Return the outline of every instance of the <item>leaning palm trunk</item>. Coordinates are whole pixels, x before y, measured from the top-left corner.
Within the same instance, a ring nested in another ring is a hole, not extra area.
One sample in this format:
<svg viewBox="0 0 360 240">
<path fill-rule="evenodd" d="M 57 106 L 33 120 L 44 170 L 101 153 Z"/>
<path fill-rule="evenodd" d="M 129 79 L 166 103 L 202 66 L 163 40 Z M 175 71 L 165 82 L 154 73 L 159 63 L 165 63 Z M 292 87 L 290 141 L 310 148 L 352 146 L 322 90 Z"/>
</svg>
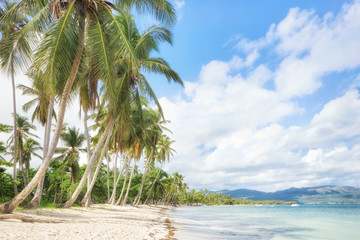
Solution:
<svg viewBox="0 0 360 240">
<path fill-rule="evenodd" d="M 50 140 L 51 128 L 52 117 L 55 98 L 56 97 L 52 96 L 49 103 L 47 118 L 45 126 L 44 141 L 43 156 L 44 160 L 47 154 Z M 41 179 L 37 187 L 35 195 L 31 201 L 26 205 L 26 208 L 39 207 L 40 205 L 41 200 L 42 196 L 44 182 L 45 178 L 45 174 L 44 174 Z"/>
<path fill-rule="evenodd" d="M 87 200 L 90 196 L 92 190 L 95 184 L 96 179 L 100 170 L 102 161 L 104 157 L 108 147 L 110 141 L 111 135 L 112 134 L 108 134 L 107 138 L 105 143 L 100 157 L 94 175 L 93 175 L 91 183 L 89 188 L 86 193 L 81 202 L 81 205 L 83 205 L 87 202 L 88 202 Z M 90 205 L 84 205 L 87 207 Z"/>
<path fill-rule="evenodd" d="M 107 161 L 107 201 L 109 204 L 110 196 L 110 186 L 109 171 L 109 161 L 110 161 L 108 156 L 106 157 Z M 89 191 L 90 187 L 89 189 L 86 191 Z"/>
<path fill-rule="evenodd" d="M 144 203 L 145 205 L 147 203 L 152 191 L 156 181 L 157 181 L 161 171 L 160 172 L 160 168 L 159 171 L 155 179 L 152 184 L 150 189 L 148 193 L 148 195 Z"/>
<path fill-rule="evenodd" d="M 125 196 L 121 204 L 121 205 L 125 205 L 127 201 L 128 196 L 130 189 L 133 176 L 135 171 L 136 165 L 136 161 L 134 158 L 134 166 L 131 173 L 127 189 Z"/>
<path fill-rule="evenodd" d="M 116 192 L 117 186 L 121 178 L 126 165 L 127 165 L 127 159 L 125 158 L 117 179 L 115 183 L 114 184 L 112 194 L 110 198 L 110 204 L 115 205 Z"/>
<path fill-rule="evenodd" d="M 11 76 L 12 84 L 13 102 L 13 108 L 14 126 L 14 158 L 13 169 L 14 185 L 14 190 L 15 196 L 18 195 L 18 191 L 16 183 L 17 176 L 16 167 L 17 146 L 17 137 L 16 139 L 17 131 L 17 124 L 16 119 L 17 115 L 16 108 L 16 95 L 15 91 L 16 87 L 15 86 L 15 81 L 14 72 L 13 70 Z M 1 211 L 1 207 L 0 209 Z"/>
<path fill-rule="evenodd" d="M 118 155 L 116 152 L 115 157 L 113 171 L 113 182 L 114 188 L 112 189 L 115 189 L 115 195 L 116 193 L 116 183 L 117 183 L 116 179 L 117 175 L 116 177 L 117 173 L 117 163 Z M 110 197 L 108 203 L 110 203 L 111 199 Z M 119 178 L 121 173 L 122 172 L 119 172 Z M 114 190 L 113 191 L 114 193 Z"/>
<path fill-rule="evenodd" d="M 121 193 L 116 203 L 116 205 L 119 205 L 122 199 L 124 191 L 125 191 L 125 189 L 127 181 L 129 166 L 130 164 L 127 160 L 126 164 L 126 168 L 125 177 Z"/>
<path fill-rule="evenodd" d="M 84 109 L 84 127 L 85 135 L 87 146 L 87 165 L 91 164 L 90 163 L 91 151 L 90 137 L 88 128 L 87 123 L 87 110 L 85 111 Z M 92 176 L 92 172 L 91 171 L 89 175 L 88 173 L 87 184 L 87 190 L 89 190 L 89 188 L 91 181 Z M 88 202 L 86 202 L 86 205 L 90 205 L 91 203 L 91 194 L 89 198 L 88 197 Z"/>
<path fill-rule="evenodd" d="M 0 205 L 0 212 L 7 213 L 12 213 L 19 204 L 23 202 L 26 197 L 30 194 L 43 177 L 50 163 L 55 152 L 56 147 L 59 139 L 62 128 L 68 98 L 79 67 L 84 47 L 84 38 L 83 36 L 77 48 L 76 54 L 71 68 L 70 74 L 66 82 L 62 93 L 61 98 L 58 115 L 58 119 L 53 137 L 46 157 L 41 165 L 39 169 L 33 178 L 21 192 L 10 201 L 4 204 Z"/>
<path fill-rule="evenodd" d="M 147 164 L 142 177 L 142 180 L 140 188 L 136 198 L 134 202 L 134 205 L 138 205 L 141 199 L 142 192 L 146 176 L 150 167 L 150 164 L 149 163 Z"/>
<path fill-rule="evenodd" d="M 101 136 L 97 146 L 96 147 L 90 159 L 90 163 L 88 164 L 82 177 L 76 189 L 70 198 L 64 205 L 65 206 L 62 207 L 67 208 L 71 207 L 78 197 L 84 186 L 87 179 L 88 175 L 92 170 L 98 157 L 101 148 L 106 138 L 110 133 L 113 126 L 113 122 L 109 121 L 106 127 L 104 132 Z"/>
</svg>

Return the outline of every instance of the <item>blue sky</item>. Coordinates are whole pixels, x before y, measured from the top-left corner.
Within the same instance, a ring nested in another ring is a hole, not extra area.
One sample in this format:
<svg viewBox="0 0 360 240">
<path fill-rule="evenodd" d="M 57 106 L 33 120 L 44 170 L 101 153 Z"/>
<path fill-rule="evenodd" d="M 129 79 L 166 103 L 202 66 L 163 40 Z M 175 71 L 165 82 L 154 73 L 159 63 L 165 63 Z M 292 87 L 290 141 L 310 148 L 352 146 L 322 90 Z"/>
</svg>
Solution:
<svg viewBox="0 0 360 240">
<path fill-rule="evenodd" d="M 173 29 L 174 39 L 173 47 L 163 44 L 158 55 L 167 60 L 185 81 L 185 87 L 167 83 L 165 79 L 155 76 L 148 76 L 165 112 L 165 117 L 172 122 L 167 126 L 174 132 L 170 137 L 176 141 L 173 147 L 178 151 L 165 167 L 167 171 L 182 173 L 190 187 L 215 190 L 222 189 L 248 188 L 266 191 L 272 191 L 293 187 L 303 187 L 325 185 L 347 185 L 360 187 L 360 95 L 358 90 L 360 82 L 360 0 L 345 1 L 333 0 L 278 0 L 274 1 L 260 0 L 247 1 L 233 0 L 172 0 L 179 16 Z M 65 121 L 71 126 L 83 127 L 78 116 L 79 108 L 76 99 L 66 112 Z M 12 104 L 2 104 L 0 110 L 0 122 L 11 124 Z M 0 95 L 5 99 L 11 99 L 11 81 L 7 79 L 0 89 Z M 138 26 L 143 29 L 155 22 L 151 16 L 139 17 Z M 18 94 L 18 110 L 24 115 L 20 108 L 29 98 Z M 28 79 L 20 72 L 16 79 L 17 83 L 28 84 Z M 38 124 L 38 136 L 43 136 L 43 128 Z M 33 159 L 32 167 L 38 167 L 40 160 Z M 1 141 L 6 141 L 8 137 L 0 136 Z M 1 72 L 1 78 L 6 78 Z"/>
<path fill-rule="evenodd" d="M 360 155 L 360 102 L 358 88 L 360 77 L 360 1 L 355 1 L 201 1 L 174 1 L 180 19 L 174 28 L 174 46 L 162 46 L 161 54 L 181 76 L 185 82 L 185 88 L 166 83 L 161 79 L 151 76 L 151 80 L 165 111 L 166 117 L 170 120 L 177 153 L 172 161 L 166 166 L 168 170 L 182 173 L 191 187 L 212 189 L 231 188 L 249 188 L 270 191 L 292 187 L 303 187 L 330 184 L 360 186 L 360 168 L 358 163 Z"/>
<path fill-rule="evenodd" d="M 163 45 L 159 54 L 170 62 L 172 67 L 178 71 L 183 79 L 187 81 L 197 81 L 201 66 L 214 59 L 226 61 L 234 55 L 243 55 L 240 51 L 236 49 L 236 43 L 239 38 L 257 39 L 263 36 L 268 30 L 272 23 L 276 23 L 285 18 L 290 8 L 295 7 L 299 7 L 303 9 L 313 9 L 321 16 L 328 12 L 337 13 L 345 1 L 338 1 L 334 0 L 330 1 L 323 0 L 315 1 L 302 1 L 290 0 L 268 1 L 262 0 L 248 1 L 228 0 L 224 2 L 216 0 L 195 0 L 191 1 L 176 1 L 184 3 L 180 9 L 178 9 L 179 20 L 173 29 L 174 37 L 174 42 L 173 46 Z M 166 84 L 164 87 L 161 83 L 159 87 L 157 84 L 155 89 L 159 96 L 165 96 L 170 97 L 182 89 L 173 86 L 169 88 Z M 149 26 L 148 21 L 144 21 L 147 23 L 139 23 L 140 27 Z"/>
</svg>

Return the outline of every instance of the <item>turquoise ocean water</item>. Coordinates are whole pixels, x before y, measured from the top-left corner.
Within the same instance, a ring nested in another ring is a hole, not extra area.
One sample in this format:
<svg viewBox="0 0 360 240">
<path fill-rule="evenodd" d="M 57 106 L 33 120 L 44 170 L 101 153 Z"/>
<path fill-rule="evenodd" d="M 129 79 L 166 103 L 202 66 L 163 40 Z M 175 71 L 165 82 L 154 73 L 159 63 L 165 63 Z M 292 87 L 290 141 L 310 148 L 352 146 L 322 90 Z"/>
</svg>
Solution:
<svg viewBox="0 0 360 240">
<path fill-rule="evenodd" d="M 190 207 L 180 207 L 173 209 L 170 216 L 176 219 L 173 225 L 177 228 L 174 237 L 180 240 L 203 239 L 284 239 L 315 239 L 338 240 L 360 240 L 360 205 L 302 205 L 295 207 L 285 205 L 277 206 L 272 206 L 265 205 L 261 206 L 212 206 Z"/>
</svg>

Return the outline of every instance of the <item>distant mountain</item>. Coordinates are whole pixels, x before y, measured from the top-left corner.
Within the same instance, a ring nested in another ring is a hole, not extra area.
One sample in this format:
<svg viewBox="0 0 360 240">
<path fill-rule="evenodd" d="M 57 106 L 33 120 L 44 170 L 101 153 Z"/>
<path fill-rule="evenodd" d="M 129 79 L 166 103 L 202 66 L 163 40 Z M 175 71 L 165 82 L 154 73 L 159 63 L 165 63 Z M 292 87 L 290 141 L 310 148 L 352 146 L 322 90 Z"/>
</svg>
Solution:
<svg viewBox="0 0 360 240">
<path fill-rule="evenodd" d="M 253 190 L 245 189 L 229 190 L 225 189 L 217 192 L 218 193 L 223 193 L 227 195 L 231 195 L 235 199 L 267 200 L 295 201 L 302 204 L 360 204 L 360 188 L 358 188 L 347 186 L 343 187 L 335 186 L 319 186 L 321 187 L 292 188 L 275 192 L 264 192 Z"/>
</svg>

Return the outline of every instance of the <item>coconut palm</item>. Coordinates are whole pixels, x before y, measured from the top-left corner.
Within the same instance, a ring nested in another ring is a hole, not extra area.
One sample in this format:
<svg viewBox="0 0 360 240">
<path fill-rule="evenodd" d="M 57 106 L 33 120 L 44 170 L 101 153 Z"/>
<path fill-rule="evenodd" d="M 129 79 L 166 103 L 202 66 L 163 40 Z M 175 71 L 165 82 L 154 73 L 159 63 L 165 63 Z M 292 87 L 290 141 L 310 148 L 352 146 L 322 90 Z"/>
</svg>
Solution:
<svg viewBox="0 0 360 240">
<path fill-rule="evenodd" d="M 70 196 L 73 190 L 73 185 L 75 184 L 79 171 L 79 156 L 80 152 L 87 151 L 81 147 L 85 139 L 84 134 L 80 134 L 78 129 L 74 128 L 68 128 L 63 132 L 61 134 L 61 138 L 65 147 L 61 147 L 56 149 L 56 153 L 61 155 L 55 158 L 54 157 L 54 161 L 61 161 L 62 163 L 59 170 L 63 173 L 68 172 L 70 173 L 71 185 Z"/>
<path fill-rule="evenodd" d="M 157 143 L 157 155 L 156 157 L 159 163 L 162 164 L 167 161 L 168 161 L 175 151 L 171 146 L 174 142 L 172 139 L 171 141 L 169 137 L 165 135 L 161 135 Z M 154 188 L 154 184 L 157 182 L 157 178 L 160 177 L 161 171 L 158 171 L 158 173 L 155 179 L 151 185 L 146 199 L 144 203 L 146 204 L 148 201 Z"/>
<path fill-rule="evenodd" d="M 41 159 L 43 158 L 36 152 L 43 149 L 42 148 L 39 143 L 35 140 L 31 138 L 28 138 L 24 144 L 23 146 L 22 153 L 22 160 L 25 166 L 25 173 L 26 181 L 29 182 L 29 176 L 30 162 L 32 158 L 32 156 L 35 156 Z"/>
<path fill-rule="evenodd" d="M 91 154 L 91 147 L 89 130 L 87 122 L 88 122 L 88 112 L 95 109 L 96 105 L 97 95 L 97 88 L 99 80 L 96 75 L 89 66 L 85 65 L 87 72 L 83 71 L 86 73 L 81 79 L 79 83 L 80 87 L 79 88 L 79 93 L 80 105 L 83 111 L 84 130 L 87 148 L 87 163 L 89 166 Z M 89 174 L 87 180 L 87 185 L 88 191 L 90 186 L 92 174 Z M 89 196 L 88 202 L 85 204 L 89 205 L 90 203 L 91 196 Z"/>
<path fill-rule="evenodd" d="M 168 174 L 160 168 L 157 168 L 150 172 L 149 177 L 149 185 L 147 185 L 145 189 L 148 193 L 147 200 L 146 198 L 145 205 L 151 198 L 153 199 L 153 203 L 155 203 L 155 201 L 160 199 L 166 191 L 167 186 L 169 182 Z"/>
<path fill-rule="evenodd" d="M 169 176 L 171 180 L 170 180 L 167 193 L 166 194 L 163 199 L 163 201 L 166 203 L 164 204 L 175 203 L 177 202 L 177 196 L 179 192 L 183 191 L 184 186 L 183 185 L 184 176 L 176 172 L 175 173 Z"/>
<path fill-rule="evenodd" d="M 43 70 L 46 78 L 50 80 L 55 89 L 59 90 L 60 102 L 57 125 L 47 155 L 37 173 L 21 193 L 9 202 L 0 206 L 1 212 L 12 212 L 26 197 L 35 187 L 41 179 L 49 165 L 59 139 L 68 98 L 82 59 L 85 45 L 90 49 L 90 57 L 95 69 L 99 72 L 99 77 L 106 82 L 114 79 L 114 69 L 112 59 L 119 58 L 124 55 L 128 55 L 132 63 L 134 58 L 134 51 L 126 39 L 123 31 L 115 19 L 116 14 L 121 14 L 112 3 L 100 0 L 46 1 L 40 1 L 21 0 L 9 12 L 6 19 L 13 19 L 21 10 L 35 13 L 30 21 L 16 35 L 15 40 L 19 41 L 36 34 L 42 26 L 46 25 L 45 32 L 42 36 L 42 40 L 35 57 L 33 69 Z M 174 23 L 175 17 L 173 6 L 165 0 L 128 0 L 124 1 L 116 0 L 129 6 L 134 4 L 139 10 L 151 10 L 157 19 Z"/>
<path fill-rule="evenodd" d="M 125 34 L 126 40 L 134 55 L 124 54 L 120 57 L 114 56 L 115 63 L 112 67 L 116 70 L 118 77 L 104 82 L 104 100 L 108 102 L 108 124 L 112 125 L 124 119 L 124 109 L 127 109 L 131 101 L 135 101 L 137 107 L 137 111 L 142 112 L 140 96 L 140 92 L 147 94 L 158 106 L 161 113 L 161 107 L 154 93 L 141 70 L 150 71 L 161 74 L 167 77 L 169 81 L 171 80 L 183 84 L 178 74 L 173 70 L 169 66 L 165 61 L 161 59 L 149 58 L 150 52 L 157 49 L 158 42 L 164 41 L 171 42 L 171 34 L 169 30 L 163 27 L 153 26 L 142 35 L 140 35 L 136 27 L 133 17 L 128 12 L 124 11 L 116 17 L 115 21 Z M 74 193 L 75 195 L 71 197 L 65 205 L 66 207 L 71 206 L 79 194 L 86 180 L 81 179 L 77 189 Z M 91 172 L 90 169 L 95 165 L 90 160 L 89 171 L 85 171 L 83 179 Z M 104 136 L 103 141 L 108 137 Z M 139 119 L 142 120 L 141 114 Z M 139 126 L 143 125 L 141 122 Z M 94 156 L 93 161 L 96 159 Z M 109 134 L 110 132 L 105 133 Z"/>
<path fill-rule="evenodd" d="M 43 78 L 43 73 L 39 72 L 37 76 L 30 74 L 32 81 L 32 88 L 25 85 L 18 85 L 18 89 L 22 90 L 22 94 L 34 97 L 28 102 L 23 105 L 23 109 L 26 113 L 30 108 L 35 107 L 32 116 L 32 122 L 36 119 L 45 127 L 44 135 L 43 154 L 43 160 L 46 156 L 50 139 L 50 134 L 52 118 L 57 118 L 53 108 L 54 106 L 55 97 L 52 91 L 50 84 Z M 43 189 L 43 185 L 45 176 L 44 174 L 37 187 L 36 192 L 33 198 L 26 206 L 26 208 L 39 207 Z"/>
<path fill-rule="evenodd" d="M 146 160 L 145 167 L 139 191 L 137 196 L 134 202 L 134 206 L 140 203 L 143 188 L 147 174 L 150 168 L 154 166 L 157 152 L 156 146 L 159 139 L 162 133 L 162 130 L 166 128 L 161 125 L 167 121 L 162 121 L 161 116 L 159 112 L 154 110 L 150 108 L 144 113 L 147 113 L 146 119 L 145 124 L 146 122 L 145 133 L 145 151 Z"/>
<path fill-rule="evenodd" d="M 14 34 L 20 29 L 27 23 L 27 19 L 23 14 L 19 14 L 12 18 L 11 19 L 5 18 L 6 13 L 16 5 L 15 2 L 11 2 L 5 1 L 3 5 L 0 6 L 0 32 L 1 36 L 0 43 L 0 52 L 1 68 L 8 73 L 11 77 L 12 86 L 13 104 L 13 125 L 14 135 L 17 128 L 16 123 L 16 118 L 17 114 L 16 107 L 16 99 L 15 78 L 15 74 L 18 69 L 23 67 L 23 65 L 29 57 L 30 53 L 29 48 L 26 43 L 21 41 L 16 43 L 14 39 Z M 14 138 L 14 159 L 17 154 L 17 138 Z M 14 188 L 15 195 L 19 194 L 15 183 Z M 13 175 L 16 176 L 16 164 L 14 164 Z"/>
<path fill-rule="evenodd" d="M 22 108 L 25 112 L 27 112 L 34 107 L 34 109 L 31 120 L 33 123 L 35 119 L 40 122 L 42 126 L 46 125 L 49 108 L 52 99 L 51 88 L 46 82 L 40 79 L 37 79 L 32 81 L 32 87 L 21 84 L 16 87 L 22 91 L 22 95 L 30 96 L 34 98 L 24 104 Z M 56 118 L 56 114 L 51 113 L 52 117 Z"/>
<path fill-rule="evenodd" d="M 24 187 L 27 183 L 25 175 L 24 166 L 23 156 L 24 150 L 24 145 L 25 141 L 31 137 L 33 137 L 37 138 L 38 137 L 29 131 L 33 130 L 37 130 L 35 126 L 29 122 L 28 118 L 18 115 L 17 114 L 16 120 L 16 124 L 17 128 L 14 134 L 11 135 L 7 142 L 8 144 L 12 142 L 14 142 L 15 137 L 17 142 L 16 149 L 14 145 L 13 150 L 13 151 L 17 153 L 13 159 L 13 165 L 15 169 L 16 164 L 18 164 L 22 174 L 24 185 Z M 16 179 L 16 173 L 13 178 Z"/>
</svg>

